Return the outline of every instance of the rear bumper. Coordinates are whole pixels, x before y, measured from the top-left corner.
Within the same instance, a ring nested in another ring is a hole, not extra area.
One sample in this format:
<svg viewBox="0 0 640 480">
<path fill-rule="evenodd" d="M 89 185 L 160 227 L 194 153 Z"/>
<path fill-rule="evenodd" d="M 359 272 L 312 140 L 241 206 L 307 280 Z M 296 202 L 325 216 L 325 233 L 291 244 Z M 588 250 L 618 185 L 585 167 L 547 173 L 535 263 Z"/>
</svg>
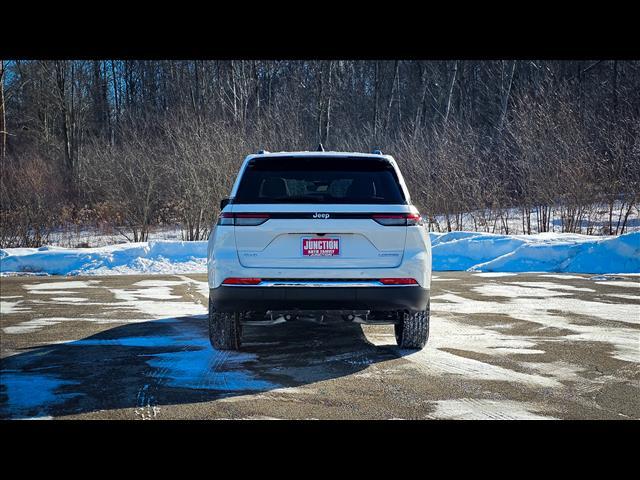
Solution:
<svg viewBox="0 0 640 480">
<path fill-rule="evenodd" d="M 429 299 L 429 290 L 418 286 L 353 287 L 271 287 L 249 286 L 221 286 L 217 288 L 210 289 L 210 296 L 215 310 L 224 312 L 237 311 L 298 310 L 373 310 L 382 311 L 407 309 L 412 310 L 425 310 Z"/>
</svg>

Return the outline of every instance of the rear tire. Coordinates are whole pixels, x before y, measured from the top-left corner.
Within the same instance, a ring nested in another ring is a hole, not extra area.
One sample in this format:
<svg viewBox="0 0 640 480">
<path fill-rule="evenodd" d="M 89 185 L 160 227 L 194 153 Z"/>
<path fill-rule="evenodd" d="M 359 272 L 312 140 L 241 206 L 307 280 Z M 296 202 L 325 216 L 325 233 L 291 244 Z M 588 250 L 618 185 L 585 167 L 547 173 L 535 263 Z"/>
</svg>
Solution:
<svg viewBox="0 0 640 480">
<path fill-rule="evenodd" d="M 400 348 L 409 349 L 422 349 L 427 343 L 429 336 L 430 306 L 430 301 L 424 311 L 409 311 L 399 312 L 400 322 L 394 325 L 395 334 L 397 343 Z"/>
<path fill-rule="evenodd" d="M 216 312 L 211 300 L 209 300 L 209 313 L 208 317 L 209 325 L 209 334 L 211 345 L 218 350 L 239 350 L 241 345 L 242 327 L 240 323 L 240 312 L 234 312 L 230 313 L 222 312 Z"/>
</svg>

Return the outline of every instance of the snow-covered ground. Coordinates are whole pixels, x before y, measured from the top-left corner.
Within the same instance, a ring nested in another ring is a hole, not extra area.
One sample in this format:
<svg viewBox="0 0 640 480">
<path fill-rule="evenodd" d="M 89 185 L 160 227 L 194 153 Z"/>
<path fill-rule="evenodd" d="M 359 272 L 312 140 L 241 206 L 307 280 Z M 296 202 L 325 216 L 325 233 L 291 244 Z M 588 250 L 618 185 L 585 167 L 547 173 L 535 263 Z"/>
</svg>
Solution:
<svg viewBox="0 0 640 480">
<path fill-rule="evenodd" d="M 551 272 L 574 273 L 640 273 L 640 232 L 634 232 L 615 237 L 598 237 L 574 234 L 548 233 L 533 235 L 498 235 L 474 232 L 452 232 L 444 234 L 432 232 L 433 269 L 437 271 L 448 270 L 466 270 L 482 272 Z M 98 275 L 150 273 L 174 274 L 179 273 L 201 273 L 206 271 L 207 241 L 189 242 L 167 240 L 136 243 L 129 243 L 92 248 L 68 248 L 51 246 L 36 248 L 0 249 L 0 274 Z"/>
</svg>

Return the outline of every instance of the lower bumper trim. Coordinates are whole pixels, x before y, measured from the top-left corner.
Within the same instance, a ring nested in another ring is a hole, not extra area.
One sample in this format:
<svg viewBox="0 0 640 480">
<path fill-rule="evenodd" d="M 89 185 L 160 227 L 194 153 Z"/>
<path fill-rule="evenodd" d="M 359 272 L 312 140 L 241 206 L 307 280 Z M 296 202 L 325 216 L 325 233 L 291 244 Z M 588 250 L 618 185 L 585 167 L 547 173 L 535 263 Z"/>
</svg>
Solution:
<svg viewBox="0 0 640 480">
<path fill-rule="evenodd" d="M 210 290 L 210 296 L 215 310 L 224 312 L 239 311 L 297 310 L 374 310 L 383 311 L 407 309 L 412 310 L 424 310 L 429 300 L 429 289 L 425 289 L 419 286 L 351 287 L 329 287 L 325 286 L 321 288 L 296 286 L 244 287 L 233 287 L 224 285 Z"/>
</svg>

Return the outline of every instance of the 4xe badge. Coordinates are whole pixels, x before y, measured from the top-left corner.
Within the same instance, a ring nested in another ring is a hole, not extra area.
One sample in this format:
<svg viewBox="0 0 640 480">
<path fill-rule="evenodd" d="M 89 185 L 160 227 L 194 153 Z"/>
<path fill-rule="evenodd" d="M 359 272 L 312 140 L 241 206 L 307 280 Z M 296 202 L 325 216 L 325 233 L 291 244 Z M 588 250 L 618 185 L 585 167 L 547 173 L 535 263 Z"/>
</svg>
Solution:
<svg viewBox="0 0 640 480">
<path fill-rule="evenodd" d="M 311 217 L 314 219 L 327 219 L 331 216 L 330 215 L 329 213 L 321 213 L 317 212 Z"/>
</svg>

